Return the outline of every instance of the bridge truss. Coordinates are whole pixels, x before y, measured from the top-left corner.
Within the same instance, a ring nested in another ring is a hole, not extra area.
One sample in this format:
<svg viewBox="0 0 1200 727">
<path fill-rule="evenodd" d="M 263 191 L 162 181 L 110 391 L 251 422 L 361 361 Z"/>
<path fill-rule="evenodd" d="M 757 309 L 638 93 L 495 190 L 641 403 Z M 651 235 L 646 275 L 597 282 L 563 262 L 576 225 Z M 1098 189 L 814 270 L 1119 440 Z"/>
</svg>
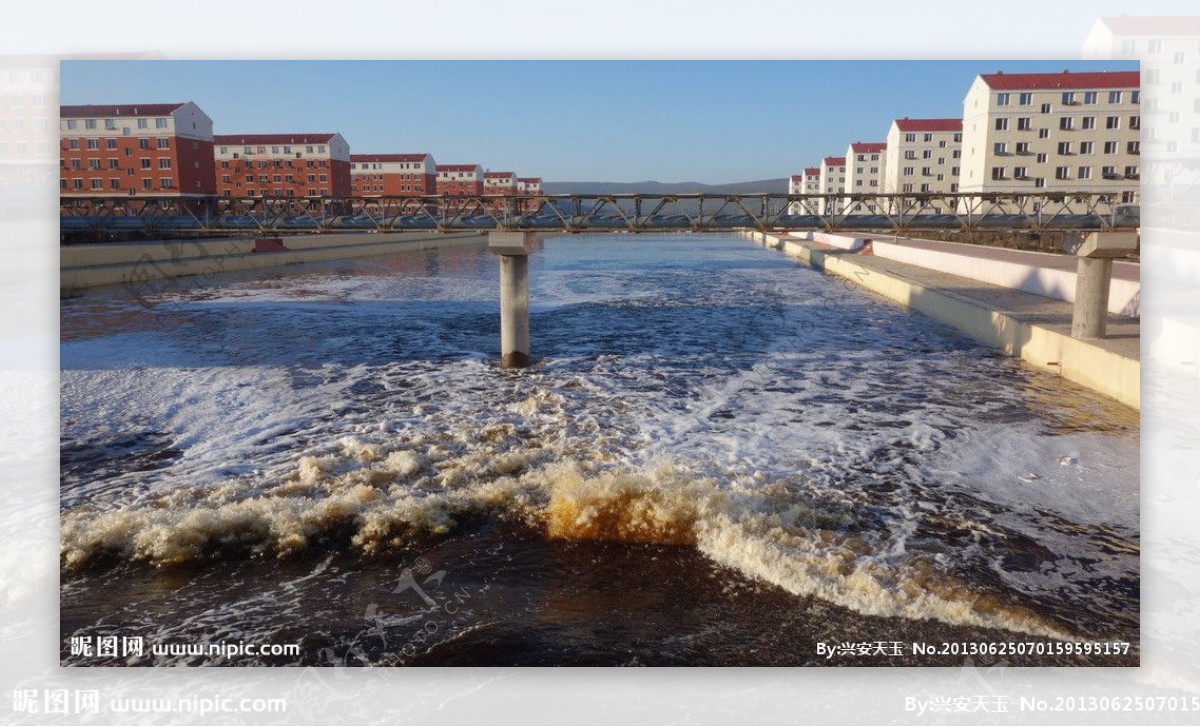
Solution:
<svg viewBox="0 0 1200 727">
<path fill-rule="evenodd" d="M 61 197 L 60 228 L 63 233 L 214 233 L 291 234 L 340 231 L 386 232 L 416 230 L 456 231 L 500 229 L 575 233 L 589 231 L 621 232 L 755 230 L 873 231 L 900 234 L 925 231 L 1025 230 L 1034 232 L 1128 230 L 1139 226 L 1137 206 L 1119 204 L 1112 194 L 1058 192 L 1039 194 L 996 193 L 827 195 L 752 194 L 748 195 L 681 194 L 671 195 L 622 194 L 604 195 L 258 198 Z"/>
</svg>

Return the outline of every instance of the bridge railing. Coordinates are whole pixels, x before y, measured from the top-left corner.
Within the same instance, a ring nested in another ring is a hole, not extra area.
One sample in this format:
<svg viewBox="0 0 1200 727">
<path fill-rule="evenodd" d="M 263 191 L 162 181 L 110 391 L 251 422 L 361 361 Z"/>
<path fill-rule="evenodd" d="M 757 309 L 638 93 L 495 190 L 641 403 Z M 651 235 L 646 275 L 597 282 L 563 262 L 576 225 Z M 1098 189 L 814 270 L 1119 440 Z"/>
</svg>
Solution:
<svg viewBox="0 0 1200 727">
<path fill-rule="evenodd" d="M 61 197 L 60 218 L 62 232 L 242 232 L 270 234 L 337 231 L 470 230 L 620 231 L 635 232 L 684 230 L 699 232 L 736 229 L 837 231 L 856 230 L 899 234 L 932 230 L 1027 230 L 1036 232 L 1062 230 L 1108 230 L 1136 228 L 1140 223 L 1137 205 L 1120 203 L 1116 195 L 1090 192 L 1036 194 L 1014 193 L 864 194 L 790 195 L 776 194 L 721 195 L 705 194 L 519 195 L 364 197 L 269 197 L 239 198 Z"/>
</svg>

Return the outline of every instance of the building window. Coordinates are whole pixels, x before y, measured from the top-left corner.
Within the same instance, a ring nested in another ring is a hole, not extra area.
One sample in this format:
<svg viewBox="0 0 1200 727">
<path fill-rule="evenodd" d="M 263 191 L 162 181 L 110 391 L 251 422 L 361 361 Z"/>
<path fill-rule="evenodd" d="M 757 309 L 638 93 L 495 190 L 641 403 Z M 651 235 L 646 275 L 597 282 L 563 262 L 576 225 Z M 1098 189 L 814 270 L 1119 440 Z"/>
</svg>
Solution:
<svg viewBox="0 0 1200 727">
<path fill-rule="evenodd" d="M 68 139 L 68 146 L 69 150 L 78 150 L 79 148 L 78 139 Z"/>
<path fill-rule="evenodd" d="M 994 129 L 998 131 L 1004 131 L 1008 129 L 1008 118 L 1003 117 L 995 119 Z"/>
<path fill-rule="evenodd" d="M 97 170 L 101 169 L 101 163 L 100 159 L 91 158 L 93 159 L 88 159 L 88 166 L 89 170 Z"/>
<path fill-rule="evenodd" d="M 904 156 L 905 159 L 916 159 L 916 150 L 906 150 Z"/>
<path fill-rule="evenodd" d="M 1088 155 L 1093 154 L 1094 150 L 1094 142 L 1090 141 L 1080 142 L 1079 154 L 1084 155 Z"/>
<path fill-rule="evenodd" d="M 72 180 L 72 186 L 74 190 L 83 190 L 83 180 L 77 178 Z"/>
<path fill-rule="evenodd" d="M 1074 125 L 1073 126 L 1074 119 L 1071 117 L 1064 117 L 1060 119 L 1060 130 L 1072 130 Z"/>
<path fill-rule="evenodd" d="M 73 130 L 77 129 L 77 120 L 73 119 L 69 119 L 66 123 L 67 123 L 67 130 Z"/>
<path fill-rule="evenodd" d="M 1077 171 L 1078 173 L 1077 178 L 1081 180 L 1089 180 L 1091 177 L 1091 167 L 1087 166 L 1080 166 Z"/>
<path fill-rule="evenodd" d="M 1075 103 L 1075 92 L 1064 92 L 1062 95 L 1062 103 L 1065 105 L 1071 105 Z"/>
<path fill-rule="evenodd" d="M 72 159 L 70 162 L 70 168 L 73 170 L 81 170 L 81 160 L 77 159 Z"/>
<path fill-rule="evenodd" d="M 1119 120 L 1120 122 L 1120 117 L 1116 116 L 1107 116 L 1106 119 L 1106 129 L 1113 130 L 1119 129 L 1120 127 Z"/>
<path fill-rule="evenodd" d="M 109 150 L 113 150 L 117 149 L 117 139 L 105 139 L 106 143 L 106 148 Z"/>
<path fill-rule="evenodd" d="M 1017 154 L 1025 154 L 1029 153 L 1029 142 L 1017 142 L 1015 150 Z"/>
<path fill-rule="evenodd" d="M 99 146 L 97 139 L 91 138 L 93 139 L 87 139 L 86 146 L 88 150 L 98 150 Z"/>
<path fill-rule="evenodd" d="M 119 159 L 114 158 L 110 158 L 108 161 L 108 167 L 111 171 L 119 168 Z"/>
<path fill-rule="evenodd" d="M 993 167 L 991 170 L 991 179 L 996 180 L 1004 179 L 1005 167 Z"/>
<path fill-rule="evenodd" d="M 901 173 L 905 176 L 912 176 L 914 173 L 914 167 L 904 167 Z"/>
<path fill-rule="evenodd" d="M 166 118 L 155 118 L 155 129 L 165 129 L 169 126 Z"/>
<path fill-rule="evenodd" d="M 160 169 L 171 169 L 171 158 L 160 158 L 158 165 Z"/>
<path fill-rule="evenodd" d="M 1022 106 L 1026 106 L 1031 105 L 1032 101 L 1032 93 L 1026 92 L 1019 94 L 1018 101 L 1018 105 Z"/>
<path fill-rule="evenodd" d="M 102 190 L 103 186 L 103 180 L 94 178 L 90 180 L 90 186 L 92 190 Z"/>
<path fill-rule="evenodd" d="M 997 106 L 1005 106 L 1009 105 L 1009 101 L 1010 95 L 1007 93 L 998 93 L 997 96 Z"/>
<path fill-rule="evenodd" d="M 1027 174 L 1027 167 L 1014 167 L 1013 173 L 1014 179 L 1022 180 L 1026 178 Z"/>
<path fill-rule="evenodd" d="M 1021 117 L 1017 119 L 1017 129 L 1019 130 L 1026 131 L 1031 130 L 1031 117 Z"/>
<path fill-rule="evenodd" d="M 104 128 L 107 130 L 115 130 L 116 128 L 115 119 L 104 119 Z"/>
<path fill-rule="evenodd" d="M 922 154 L 922 158 L 924 159 L 928 159 L 932 158 L 932 150 L 923 150 Z"/>
<path fill-rule="evenodd" d="M 1131 154 L 1140 154 L 1140 141 L 1130 141 L 1127 145 L 1127 152 Z"/>
<path fill-rule="evenodd" d="M 1121 103 L 1122 97 L 1122 91 L 1110 91 L 1109 94 L 1108 100 L 1110 104 L 1117 104 Z"/>
<path fill-rule="evenodd" d="M 1107 155 L 1115 154 L 1117 153 L 1118 143 L 1115 141 L 1104 141 L 1103 153 Z"/>
<path fill-rule="evenodd" d="M 923 167 L 922 170 L 922 176 L 932 176 L 932 172 L 931 167 Z"/>
<path fill-rule="evenodd" d="M 1048 103 L 1041 104 L 1041 114 L 1048 114 L 1052 112 L 1052 105 Z"/>
<path fill-rule="evenodd" d="M 1036 156 L 1036 162 L 1039 164 L 1045 164 L 1048 160 L 1048 153 L 1038 153 Z"/>
<path fill-rule="evenodd" d="M 148 120 L 144 118 L 138 118 L 137 121 L 137 129 L 148 129 Z"/>
<path fill-rule="evenodd" d="M 1130 99 L 1130 103 L 1137 104 L 1140 102 L 1140 91 L 1136 90 L 1131 91 Z"/>
<path fill-rule="evenodd" d="M 97 123 L 95 119 L 85 119 L 85 129 L 90 130 L 95 130 L 97 127 Z"/>
<path fill-rule="evenodd" d="M 1130 116 L 1129 128 L 1135 130 L 1140 129 L 1140 116 Z"/>
<path fill-rule="evenodd" d="M 170 149 L 170 140 L 167 138 L 159 138 L 157 141 L 157 149 Z"/>
<path fill-rule="evenodd" d="M 1081 118 L 1081 128 L 1084 130 L 1090 130 L 1095 128 L 1095 116 L 1087 116 Z"/>
<path fill-rule="evenodd" d="M 1055 178 L 1059 180 L 1065 180 L 1069 179 L 1069 168 L 1065 166 L 1061 166 L 1056 168 Z"/>
<path fill-rule="evenodd" d="M 909 133 L 905 135 L 905 142 L 912 143 L 916 141 L 916 133 Z"/>
<path fill-rule="evenodd" d="M 994 154 L 999 155 L 1006 155 L 1008 152 L 1008 146 L 1007 142 L 998 142 L 994 144 Z"/>
<path fill-rule="evenodd" d="M 149 150 L 151 147 L 149 141 L 149 139 L 145 138 L 138 138 L 138 145 L 139 149 Z"/>
<path fill-rule="evenodd" d="M 1069 155 L 1072 153 L 1071 148 L 1071 142 L 1059 142 L 1057 148 L 1057 153 L 1060 155 Z"/>
<path fill-rule="evenodd" d="M 1083 103 L 1086 105 L 1095 104 L 1097 101 L 1097 92 L 1093 91 L 1088 91 L 1083 94 Z"/>
<path fill-rule="evenodd" d="M 110 178 L 110 189 L 116 190 L 120 190 L 120 178 Z"/>
<path fill-rule="evenodd" d="M 1038 188 L 1045 188 L 1045 178 L 1035 178 L 1033 187 Z"/>
<path fill-rule="evenodd" d="M 1138 166 L 1126 166 L 1124 170 L 1124 174 L 1127 178 L 1134 179 L 1139 178 L 1139 170 Z"/>
<path fill-rule="evenodd" d="M 1108 179 L 1116 178 L 1117 177 L 1114 166 L 1102 166 L 1102 177 Z"/>
<path fill-rule="evenodd" d="M 1049 129 L 1044 128 L 1038 130 L 1038 139 L 1045 139 L 1049 137 Z"/>
</svg>

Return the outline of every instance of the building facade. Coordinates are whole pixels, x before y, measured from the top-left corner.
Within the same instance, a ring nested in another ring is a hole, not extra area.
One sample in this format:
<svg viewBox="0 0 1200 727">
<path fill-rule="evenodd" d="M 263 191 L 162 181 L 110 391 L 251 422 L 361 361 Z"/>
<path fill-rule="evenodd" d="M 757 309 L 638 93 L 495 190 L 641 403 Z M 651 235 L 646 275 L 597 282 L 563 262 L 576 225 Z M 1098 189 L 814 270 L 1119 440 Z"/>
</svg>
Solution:
<svg viewBox="0 0 1200 727">
<path fill-rule="evenodd" d="M 436 165 L 436 190 L 438 195 L 455 196 L 479 196 L 483 194 L 483 171 L 481 166 L 477 164 L 448 164 L 444 165 Z"/>
<path fill-rule="evenodd" d="M 542 179 L 539 177 L 524 177 L 522 178 L 517 178 L 517 193 L 521 195 L 542 195 Z"/>
<path fill-rule="evenodd" d="M 960 169 L 963 119 L 952 118 L 924 119 L 895 119 L 889 129 L 885 159 L 882 191 L 887 194 L 918 193 L 932 194 L 957 192 Z M 938 208 L 929 210 L 935 214 L 950 211 Z"/>
<path fill-rule="evenodd" d="M 1158 155 L 1154 167 L 1160 176 L 1155 183 L 1164 184 L 1182 168 L 1192 172 L 1193 164 L 1172 164 L 1184 158 L 1194 159 L 1200 156 L 1200 106 L 1195 102 L 1200 96 L 1200 16 L 1161 16 L 1151 17 L 1121 16 L 1101 18 L 1096 21 L 1084 45 L 1084 58 L 1139 60 L 1141 69 L 1142 91 L 1141 115 L 1151 121 L 1143 132 L 1142 143 L 1148 153 Z"/>
<path fill-rule="evenodd" d="M 1047 74 L 987 74 L 978 76 L 965 97 L 959 190 L 963 192 L 1040 192 L 1071 191 L 1108 194 L 1114 204 L 1129 204 L 1137 202 L 1140 176 L 1140 82 L 1138 72 L 1067 72 Z"/>
<path fill-rule="evenodd" d="M 349 144 L 337 133 L 314 134 L 244 134 L 218 135 L 213 138 L 217 180 L 217 194 L 226 197 L 309 197 L 350 196 L 352 192 Z"/>
<path fill-rule="evenodd" d="M 483 195 L 509 195 L 516 194 L 518 185 L 515 173 L 504 171 L 498 172 L 486 172 L 483 176 Z"/>
<path fill-rule="evenodd" d="M 847 161 L 845 157 L 824 157 L 819 168 L 819 193 L 823 195 L 840 194 L 846 192 L 846 181 Z M 842 197 L 818 200 L 818 210 L 820 214 L 839 214 L 844 209 L 845 201 Z"/>
<path fill-rule="evenodd" d="M 846 158 L 847 163 L 845 188 L 848 193 L 861 194 L 879 194 L 882 189 L 882 180 L 886 142 L 854 142 L 847 147 Z M 868 201 L 846 211 L 851 213 L 862 214 L 876 212 L 879 208 L 875 201 Z"/>
<path fill-rule="evenodd" d="M 436 162 L 430 154 L 372 154 L 350 155 L 351 177 L 351 193 L 356 196 L 372 197 L 389 196 L 431 196 L 437 194 L 437 179 Z"/>
<path fill-rule="evenodd" d="M 215 193 L 214 177 L 212 120 L 195 103 L 60 106 L 60 194 L 64 196 L 116 196 L 189 197 L 210 196 Z"/>
<path fill-rule="evenodd" d="M 799 194 L 812 195 L 820 194 L 821 171 L 820 167 L 806 167 L 802 174 L 791 175 L 789 181 L 789 195 L 795 195 Z M 809 207 L 807 212 L 801 202 L 793 202 L 789 204 L 788 213 L 794 215 L 809 214 L 813 208 Z"/>
</svg>

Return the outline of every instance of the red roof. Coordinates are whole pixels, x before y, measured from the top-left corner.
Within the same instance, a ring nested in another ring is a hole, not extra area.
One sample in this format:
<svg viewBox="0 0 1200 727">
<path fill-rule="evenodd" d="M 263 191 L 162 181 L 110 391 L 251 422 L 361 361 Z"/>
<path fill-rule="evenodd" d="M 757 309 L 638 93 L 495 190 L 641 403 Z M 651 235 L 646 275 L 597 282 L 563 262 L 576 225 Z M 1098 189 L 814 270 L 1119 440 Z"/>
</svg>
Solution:
<svg viewBox="0 0 1200 727">
<path fill-rule="evenodd" d="M 317 143 L 322 144 L 329 143 L 336 134 L 332 133 L 314 133 L 310 134 L 250 134 L 214 135 L 214 144 L 223 145 L 272 144 L 310 144 Z"/>
<path fill-rule="evenodd" d="M 878 153 L 883 152 L 886 148 L 886 143 L 871 143 L 855 142 L 850 145 L 852 152 L 857 153 Z"/>
<path fill-rule="evenodd" d="M 1020 73 L 1008 74 L 1001 72 L 994 74 L 984 74 L 980 76 L 990 88 L 998 90 L 1033 90 L 1131 88 L 1138 88 L 1140 84 L 1140 73 L 1135 71 L 1093 72 L 1076 73 L 1065 71 L 1061 73 L 1048 73 L 1042 74 Z"/>
<path fill-rule="evenodd" d="M 845 166 L 846 162 L 845 157 L 826 157 L 823 161 L 824 166 L 832 167 L 837 166 Z"/>
<path fill-rule="evenodd" d="M 937 119 L 910 119 L 906 118 L 894 120 L 898 128 L 901 132 L 962 132 L 962 120 L 957 118 Z"/>
<path fill-rule="evenodd" d="M 814 168 L 805 168 L 804 174 L 808 176 L 819 176 L 820 172 L 820 167 Z"/>
<path fill-rule="evenodd" d="M 436 164 L 436 170 L 440 172 L 445 171 L 449 172 L 454 171 L 468 171 L 473 172 L 479 170 L 479 165 L 475 164 Z"/>
<path fill-rule="evenodd" d="M 1113 31 L 1114 35 L 1137 36 L 1193 36 L 1200 35 L 1200 17 L 1194 16 L 1179 16 L 1137 17 L 1122 16 L 1101 18 L 1101 22 Z"/>
<path fill-rule="evenodd" d="M 362 154 L 356 155 L 352 154 L 350 158 L 351 162 L 422 162 L 431 155 L 422 153 L 415 154 Z"/>
<path fill-rule="evenodd" d="M 489 179 L 503 179 L 514 178 L 515 174 L 511 172 L 487 172 L 484 174 L 484 178 Z"/>
<path fill-rule="evenodd" d="M 790 181 L 794 182 L 798 182 L 803 181 L 803 175 L 791 175 L 790 177 Z"/>
<path fill-rule="evenodd" d="M 186 104 L 182 103 L 151 104 L 99 105 L 66 105 L 60 106 L 60 118 L 82 118 L 128 116 L 167 116 Z"/>
<path fill-rule="evenodd" d="M 536 177 L 527 177 L 525 178 L 518 178 L 518 181 L 524 183 L 541 183 L 543 179 Z"/>
</svg>

